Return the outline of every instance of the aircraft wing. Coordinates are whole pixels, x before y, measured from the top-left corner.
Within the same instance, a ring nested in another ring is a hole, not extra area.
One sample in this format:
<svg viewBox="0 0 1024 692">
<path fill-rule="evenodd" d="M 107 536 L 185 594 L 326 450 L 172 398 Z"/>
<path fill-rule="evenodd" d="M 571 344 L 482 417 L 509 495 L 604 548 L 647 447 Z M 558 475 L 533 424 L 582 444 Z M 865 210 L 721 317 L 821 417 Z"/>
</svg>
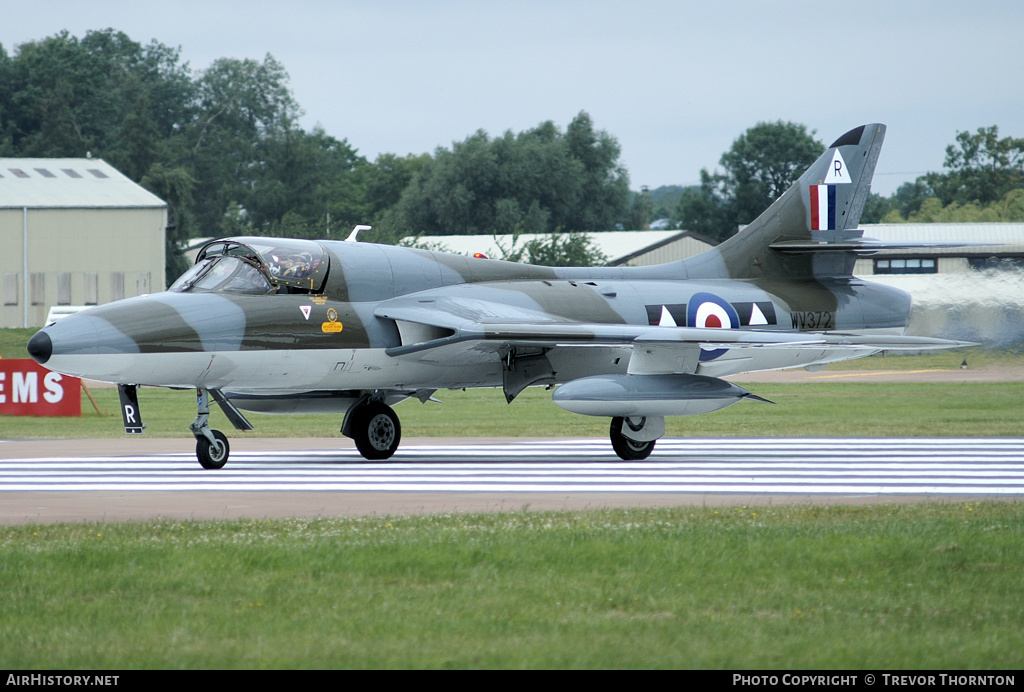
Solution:
<svg viewBox="0 0 1024 692">
<path fill-rule="evenodd" d="M 769 248 L 788 254 L 803 254 L 823 252 L 852 252 L 859 255 L 868 256 L 884 250 L 911 249 L 915 250 L 928 249 L 950 249 L 966 247 L 987 247 L 1000 245 L 998 243 L 978 242 L 934 241 L 886 241 L 867 238 L 853 239 L 827 242 L 821 241 L 781 241 L 772 243 Z"/>
<path fill-rule="evenodd" d="M 666 361 L 677 362 L 683 357 L 685 369 L 695 368 L 700 349 L 768 348 L 829 350 L 833 349 L 874 351 L 943 349 L 971 345 L 967 343 L 926 337 L 778 331 L 655 326 L 643 324 L 586 323 L 537 311 L 484 300 L 440 296 L 419 298 L 401 298 L 381 304 L 374 311 L 375 316 L 396 321 L 403 334 L 403 345 L 387 349 L 388 356 L 435 361 L 456 351 L 494 353 L 507 348 L 533 348 L 631 346 L 635 350 L 629 369 L 646 372 L 664 369 Z M 403 325 L 418 325 L 429 330 L 403 330 Z M 423 336 L 405 339 L 406 334 Z"/>
</svg>

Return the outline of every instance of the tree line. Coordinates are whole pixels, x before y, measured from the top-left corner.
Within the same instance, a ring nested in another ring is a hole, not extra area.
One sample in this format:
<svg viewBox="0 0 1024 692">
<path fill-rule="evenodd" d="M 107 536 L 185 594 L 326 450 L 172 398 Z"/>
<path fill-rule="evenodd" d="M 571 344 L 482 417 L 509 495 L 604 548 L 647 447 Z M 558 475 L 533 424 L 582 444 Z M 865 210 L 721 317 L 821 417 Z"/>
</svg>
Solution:
<svg viewBox="0 0 1024 692">
<path fill-rule="evenodd" d="M 18 45 L 12 56 L 0 45 L 0 157 L 97 157 L 105 160 L 169 203 L 168 278 L 186 269 L 181 249 L 189 238 L 243 233 L 308 237 L 344 237 L 355 224 L 373 224 L 372 240 L 393 242 L 404 235 L 595 231 L 629 220 L 629 183 L 616 139 L 595 127 L 589 115 L 581 111 L 564 130 L 550 121 L 524 132 L 492 138 L 481 130 L 448 149 L 440 147 L 432 154 L 382 154 L 370 163 L 348 140 L 335 138 L 318 127 L 308 131 L 297 124 L 302 112 L 290 91 L 287 71 L 270 54 L 261 60 L 221 58 L 198 72 L 182 61 L 179 51 L 155 41 L 144 45 L 113 29 L 88 32 L 81 40 L 67 32 Z"/>
<path fill-rule="evenodd" d="M 640 229 L 652 218 L 671 217 L 676 226 L 722 240 L 766 208 L 825 148 L 805 126 L 792 123 L 761 123 L 743 133 L 720 159 L 721 171 L 702 170 L 699 187 L 670 186 L 647 193 L 631 192 L 618 141 L 581 112 L 563 128 L 549 120 L 522 132 L 492 136 L 482 130 L 431 153 L 401 155 L 387 152 L 368 162 L 353 145 L 316 127 L 306 131 L 297 123 L 303 112 L 290 91 L 287 70 L 269 54 L 262 60 L 221 58 L 203 70 L 193 70 L 175 49 L 154 41 L 144 45 L 110 28 L 77 38 L 67 32 L 18 45 L 11 55 L 0 45 L 0 157 L 100 157 L 169 203 L 168 280 L 187 269 L 182 250 L 189 238 L 245 234 L 343 238 L 355 224 L 371 224 L 375 230 L 364 239 L 390 243 L 411 235 L 551 233 L 551 242 L 509 248 L 512 256 L 539 262 L 585 264 L 601 260 L 585 233 L 615 228 Z M 947 150 L 946 173 L 925 175 L 885 199 L 873 194 L 863 220 L 972 220 L 974 216 L 1004 220 L 1024 218 L 1023 166 L 1024 140 L 999 137 L 995 126 L 961 134 Z"/>
</svg>

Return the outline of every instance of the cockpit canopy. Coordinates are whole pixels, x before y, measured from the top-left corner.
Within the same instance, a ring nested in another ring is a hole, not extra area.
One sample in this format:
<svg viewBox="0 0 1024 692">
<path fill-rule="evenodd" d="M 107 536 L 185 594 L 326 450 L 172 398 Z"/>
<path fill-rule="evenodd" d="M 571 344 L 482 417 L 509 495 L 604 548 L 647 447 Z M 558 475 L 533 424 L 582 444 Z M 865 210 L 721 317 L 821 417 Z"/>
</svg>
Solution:
<svg viewBox="0 0 1024 692">
<path fill-rule="evenodd" d="M 177 292 L 204 291 L 255 294 L 282 292 L 299 293 L 319 293 L 329 268 L 329 257 L 318 243 L 308 240 L 253 237 L 240 237 L 213 241 L 202 248 L 193 267 L 179 278 L 168 290 Z"/>
</svg>

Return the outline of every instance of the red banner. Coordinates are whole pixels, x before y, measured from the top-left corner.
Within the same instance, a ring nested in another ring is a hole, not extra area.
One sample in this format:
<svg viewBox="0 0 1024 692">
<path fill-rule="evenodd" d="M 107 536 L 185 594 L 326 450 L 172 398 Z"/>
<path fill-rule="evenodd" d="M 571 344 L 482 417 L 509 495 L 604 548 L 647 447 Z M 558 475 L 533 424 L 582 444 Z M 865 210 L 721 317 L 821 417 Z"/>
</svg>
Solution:
<svg viewBox="0 0 1024 692">
<path fill-rule="evenodd" d="M 52 372 L 40 366 L 32 359 L 0 359 L 0 415 L 29 416 L 81 416 L 81 379 Z"/>
</svg>

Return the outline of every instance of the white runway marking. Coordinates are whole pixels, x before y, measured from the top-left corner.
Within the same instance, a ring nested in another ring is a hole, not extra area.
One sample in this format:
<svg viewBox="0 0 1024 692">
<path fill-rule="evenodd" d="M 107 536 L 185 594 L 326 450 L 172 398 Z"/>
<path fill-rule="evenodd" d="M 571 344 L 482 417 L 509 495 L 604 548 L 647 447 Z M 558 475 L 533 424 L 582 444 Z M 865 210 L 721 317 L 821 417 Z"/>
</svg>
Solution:
<svg viewBox="0 0 1024 692">
<path fill-rule="evenodd" d="M 649 459 L 641 462 L 618 461 L 606 440 L 563 440 L 501 444 L 428 445 L 403 447 L 389 462 L 366 462 L 355 450 L 276 452 L 233 452 L 227 466 L 219 471 L 204 471 L 191 453 L 132 456 L 98 456 L 0 460 L 0 491 L 267 491 L 576 492 L 896 494 L 958 494 L 1003 495 L 1024 494 L 1024 440 L 1020 439 L 663 439 Z"/>
</svg>

